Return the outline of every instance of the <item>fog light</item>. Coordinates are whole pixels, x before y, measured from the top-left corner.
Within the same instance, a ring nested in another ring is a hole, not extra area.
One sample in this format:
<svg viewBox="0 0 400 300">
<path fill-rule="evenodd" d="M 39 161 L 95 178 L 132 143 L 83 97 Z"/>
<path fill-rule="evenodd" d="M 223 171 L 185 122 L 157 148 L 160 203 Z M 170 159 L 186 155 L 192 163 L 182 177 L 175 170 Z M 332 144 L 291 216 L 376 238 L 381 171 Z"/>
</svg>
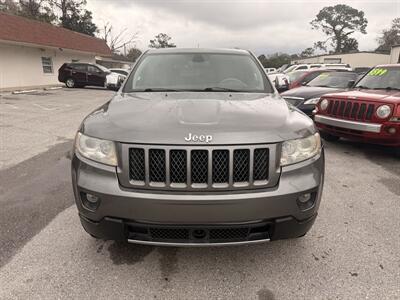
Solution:
<svg viewBox="0 0 400 300">
<path fill-rule="evenodd" d="M 297 199 L 297 204 L 299 208 L 303 211 L 307 210 L 313 207 L 315 203 L 316 197 L 316 193 L 305 193 L 307 194 L 300 195 Z"/>
<path fill-rule="evenodd" d="M 389 127 L 387 130 L 388 133 L 391 134 L 395 134 L 396 132 L 396 128 L 392 127 Z"/>
<path fill-rule="evenodd" d="M 305 203 L 311 199 L 311 194 L 309 193 L 305 194 L 304 194 L 298 197 L 299 202 L 301 203 Z"/>
<path fill-rule="evenodd" d="M 97 196 L 90 194 L 86 194 L 86 200 L 87 198 L 88 202 L 92 203 L 96 203 L 100 200 L 99 199 Z"/>
<path fill-rule="evenodd" d="M 89 210 L 93 211 L 97 209 L 98 208 L 100 203 L 100 199 L 99 197 L 92 194 L 86 193 L 81 192 L 80 195 L 83 206 Z"/>
</svg>

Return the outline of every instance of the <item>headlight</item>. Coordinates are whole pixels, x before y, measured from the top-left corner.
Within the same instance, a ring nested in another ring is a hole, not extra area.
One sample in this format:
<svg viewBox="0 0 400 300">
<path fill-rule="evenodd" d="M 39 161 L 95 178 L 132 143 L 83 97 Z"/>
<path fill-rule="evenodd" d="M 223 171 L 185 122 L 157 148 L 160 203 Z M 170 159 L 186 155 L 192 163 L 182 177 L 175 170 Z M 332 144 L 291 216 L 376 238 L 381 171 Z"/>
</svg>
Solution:
<svg viewBox="0 0 400 300">
<path fill-rule="evenodd" d="M 117 157 L 116 152 L 115 143 L 111 141 L 99 139 L 87 136 L 79 132 L 78 131 L 75 142 L 75 147 L 78 152 L 83 156 L 87 158 L 95 161 L 101 163 L 113 166 L 117 166 Z"/>
<path fill-rule="evenodd" d="M 386 105 L 382 105 L 377 108 L 376 113 L 379 118 L 383 119 L 387 118 L 391 114 L 391 110 L 390 106 Z"/>
<path fill-rule="evenodd" d="M 317 104 L 320 99 L 319 97 L 317 98 L 312 98 L 305 101 L 304 104 Z"/>
<path fill-rule="evenodd" d="M 315 133 L 315 134 L 305 138 L 293 140 L 285 141 L 282 146 L 281 158 L 280 162 L 281 166 L 288 165 L 300 162 L 305 160 L 311 158 L 321 152 L 321 142 L 319 133 Z"/>
<path fill-rule="evenodd" d="M 329 102 L 327 99 L 323 99 L 320 103 L 320 107 L 322 110 L 326 110 L 328 108 Z"/>
</svg>

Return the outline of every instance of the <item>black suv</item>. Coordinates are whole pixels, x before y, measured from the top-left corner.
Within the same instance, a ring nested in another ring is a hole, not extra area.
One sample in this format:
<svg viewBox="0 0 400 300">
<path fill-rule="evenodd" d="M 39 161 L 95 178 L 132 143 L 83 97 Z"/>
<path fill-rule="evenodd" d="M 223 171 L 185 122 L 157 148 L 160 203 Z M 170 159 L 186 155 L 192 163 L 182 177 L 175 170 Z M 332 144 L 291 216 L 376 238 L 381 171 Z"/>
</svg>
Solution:
<svg viewBox="0 0 400 300">
<path fill-rule="evenodd" d="M 92 86 L 100 86 L 104 87 L 106 80 L 106 76 L 111 73 L 108 69 L 100 65 L 95 64 L 81 63 L 64 63 L 60 68 L 58 72 L 58 81 L 65 83 L 68 88 L 83 87 L 87 85 Z"/>
</svg>

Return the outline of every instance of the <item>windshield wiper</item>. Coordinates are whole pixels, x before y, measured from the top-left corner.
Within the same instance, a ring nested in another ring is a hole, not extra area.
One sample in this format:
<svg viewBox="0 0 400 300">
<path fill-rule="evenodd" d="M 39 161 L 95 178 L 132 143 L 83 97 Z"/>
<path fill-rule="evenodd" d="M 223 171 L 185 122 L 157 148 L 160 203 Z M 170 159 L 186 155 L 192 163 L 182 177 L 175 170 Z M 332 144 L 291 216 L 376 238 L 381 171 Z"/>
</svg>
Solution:
<svg viewBox="0 0 400 300">
<path fill-rule="evenodd" d="M 371 89 L 370 88 L 365 86 L 359 85 L 359 86 L 354 87 L 356 88 L 367 89 Z"/>
<path fill-rule="evenodd" d="M 203 90 L 205 91 L 219 91 L 236 92 L 247 92 L 245 91 L 237 90 L 228 88 L 220 87 L 208 87 Z"/>
<path fill-rule="evenodd" d="M 376 90 L 382 89 L 390 91 L 391 90 L 400 90 L 400 88 L 390 87 L 384 87 L 380 88 L 374 88 L 372 89 Z"/>
<path fill-rule="evenodd" d="M 141 90 L 136 90 L 134 91 L 147 92 L 175 92 L 180 90 L 168 88 L 146 88 Z"/>
</svg>

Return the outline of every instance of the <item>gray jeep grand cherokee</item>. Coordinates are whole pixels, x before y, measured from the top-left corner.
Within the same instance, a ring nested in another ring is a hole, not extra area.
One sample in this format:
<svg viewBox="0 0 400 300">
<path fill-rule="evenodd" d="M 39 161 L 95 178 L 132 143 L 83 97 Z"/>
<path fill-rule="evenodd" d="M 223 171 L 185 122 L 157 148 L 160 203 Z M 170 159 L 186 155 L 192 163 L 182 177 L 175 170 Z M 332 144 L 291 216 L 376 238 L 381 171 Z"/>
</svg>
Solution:
<svg viewBox="0 0 400 300">
<path fill-rule="evenodd" d="M 96 238 L 120 240 L 143 244 L 200 246 L 205 245 L 225 245 L 251 243 L 304 236 L 311 227 L 316 217 L 321 197 L 324 175 L 324 155 L 319 135 L 312 120 L 282 99 L 271 84 L 260 63 L 250 52 L 240 50 L 186 49 L 148 50 L 140 58 L 119 92 L 108 102 L 85 118 L 77 134 L 72 162 L 72 180 L 75 197 L 82 225 L 87 232 Z"/>
</svg>

